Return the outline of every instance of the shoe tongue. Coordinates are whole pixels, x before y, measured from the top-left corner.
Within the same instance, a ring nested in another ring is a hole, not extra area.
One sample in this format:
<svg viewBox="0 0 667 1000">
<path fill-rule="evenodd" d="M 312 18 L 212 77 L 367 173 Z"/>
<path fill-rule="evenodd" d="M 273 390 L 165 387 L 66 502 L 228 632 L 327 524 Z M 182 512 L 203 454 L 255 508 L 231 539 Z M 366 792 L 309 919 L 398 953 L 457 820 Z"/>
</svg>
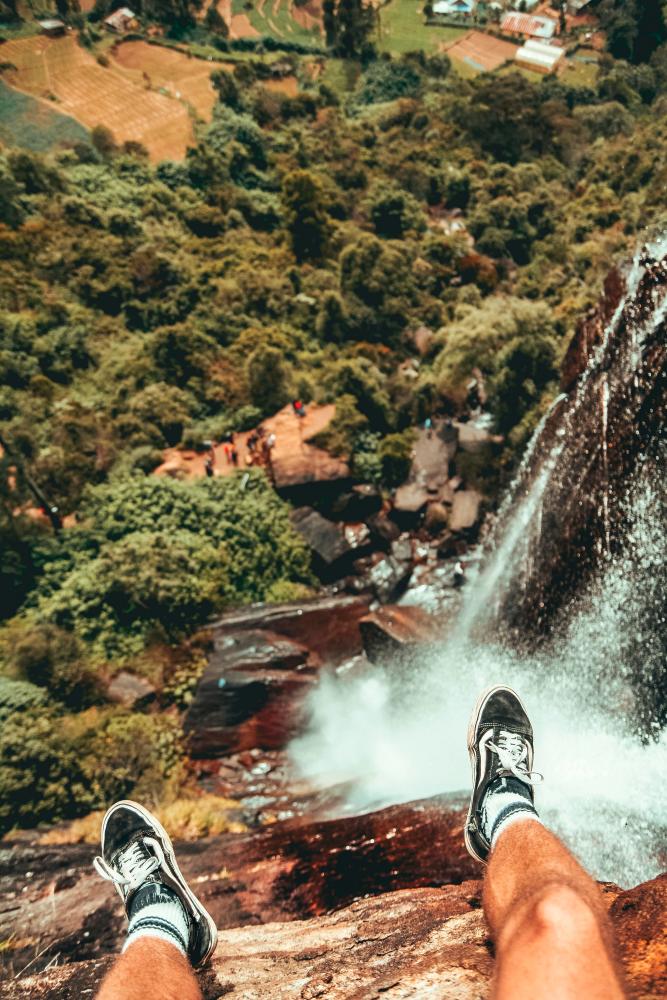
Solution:
<svg viewBox="0 0 667 1000">
<path fill-rule="evenodd" d="M 492 794 L 499 791 L 517 794 L 527 799 L 532 802 L 531 794 L 528 785 L 514 776 L 499 776 L 490 783 L 487 794 Z"/>
<path fill-rule="evenodd" d="M 169 903 L 176 901 L 180 903 L 179 897 L 173 890 L 160 881 L 157 875 L 153 874 L 148 876 L 146 880 L 136 891 L 132 899 L 130 906 L 130 916 L 143 909 L 148 906 L 160 904 Z"/>
</svg>

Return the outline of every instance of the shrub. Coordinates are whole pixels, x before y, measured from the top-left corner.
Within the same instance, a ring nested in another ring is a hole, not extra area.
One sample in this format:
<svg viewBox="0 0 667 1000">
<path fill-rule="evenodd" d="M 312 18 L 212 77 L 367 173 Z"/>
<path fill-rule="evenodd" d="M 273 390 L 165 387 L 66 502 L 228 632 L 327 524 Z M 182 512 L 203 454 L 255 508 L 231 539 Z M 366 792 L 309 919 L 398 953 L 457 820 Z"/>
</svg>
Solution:
<svg viewBox="0 0 667 1000">
<path fill-rule="evenodd" d="M 171 718 L 141 715 L 115 709 L 101 713 L 94 709 L 77 716 L 59 716 L 54 709 L 35 707 L 14 714 L 5 721 L 0 732 L 0 835 L 15 826 L 24 827 L 85 815 L 95 809 L 104 809 L 115 800 L 133 795 L 152 805 L 164 793 L 168 782 L 177 777 L 182 751 L 178 724 Z"/>
<path fill-rule="evenodd" d="M 388 435 L 380 443 L 379 450 L 382 472 L 382 481 L 388 488 L 395 488 L 405 481 L 409 474 L 412 463 L 412 453 L 415 437 L 414 431 L 411 429 L 402 432 Z"/>
<path fill-rule="evenodd" d="M 47 700 L 46 692 L 35 685 L 25 681 L 11 679 L 0 675 L 0 724 L 4 724 L 5 720 L 14 713 L 24 711 L 30 708 L 43 706 Z"/>
<path fill-rule="evenodd" d="M 5 640 L 5 657 L 11 668 L 20 676 L 39 688 L 46 688 L 52 697 L 74 709 L 79 709 L 92 703 L 98 696 L 98 686 L 95 668 L 85 659 L 84 651 L 78 639 L 69 632 L 50 624 L 34 624 L 29 620 L 10 629 L 9 641 Z"/>
</svg>

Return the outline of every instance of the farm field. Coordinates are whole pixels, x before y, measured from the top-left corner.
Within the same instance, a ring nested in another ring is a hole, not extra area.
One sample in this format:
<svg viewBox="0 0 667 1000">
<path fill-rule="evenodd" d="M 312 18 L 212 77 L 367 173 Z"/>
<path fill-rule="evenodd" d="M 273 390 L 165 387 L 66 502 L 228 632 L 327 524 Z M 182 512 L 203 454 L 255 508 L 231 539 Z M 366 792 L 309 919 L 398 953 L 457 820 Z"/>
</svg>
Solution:
<svg viewBox="0 0 667 1000">
<path fill-rule="evenodd" d="M 422 3 L 417 0 L 390 0 L 390 2 L 378 9 L 379 29 L 378 49 L 398 55 L 409 51 L 422 50 L 428 54 L 436 52 L 444 44 L 454 41 L 467 33 L 468 29 L 424 25 L 422 10 Z"/>
<path fill-rule="evenodd" d="M 62 142 L 87 142 L 89 133 L 79 122 L 48 107 L 46 103 L 15 90 L 0 80 L 0 145 L 16 145 L 37 152 L 43 152 Z"/>
<path fill-rule="evenodd" d="M 112 131 L 116 140 L 141 142 L 147 149 L 153 162 L 163 159 L 182 159 L 188 146 L 193 140 L 193 125 L 186 101 L 204 118 L 210 118 L 215 96 L 207 77 L 217 64 L 191 59 L 184 55 L 138 42 L 124 43 L 117 48 L 108 67 L 103 67 L 69 35 L 59 40 L 36 36 L 8 41 L 3 47 L 3 59 L 17 67 L 4 73 L 6 82 L 23 92 L 38 98 L 56 98 L 54 109 L 70 115 L 89 128 L 102 124 Z M 143 46 L 139 50 L 132 48 L 123 52 L 126 46 Z M 150 86 L 163 88 L 162 92 L 153 91 Z M 137 65 L 139 58 L 143 62 L 140 70 Z"/>
<path fill-rule="evenodd" d="M 123 42 L 113 48 L 109 54 L 112 61 L 130 74 L 136 83 L 143 87 L 149 82 L 152 87 L 167 89 L 172 96 L 190 103 L 200 117 L 210 120 L 216 99 L 216 94 L 210 79 L 212 70 L 222 65 L 232 69 L 234 64 L 212 63 L 196 58 L 189 58 L 178 51 L 136 40 Z"/>
<path fill-rule="evenodd" d="M 232 20 L 231 27 L 236 31 L 238 27 L 238 19 L 245 16 L 257 35 L 269 35 L 275 38 L 308 44 L 317 44 L 322 40 L 316 2 L 312 0 L 308 7 L 299 9 L 293 5 L 293 0 L 254 0 L 252 8 L 247 8 L 245 0 L 232 0 Z"/>
</svg>

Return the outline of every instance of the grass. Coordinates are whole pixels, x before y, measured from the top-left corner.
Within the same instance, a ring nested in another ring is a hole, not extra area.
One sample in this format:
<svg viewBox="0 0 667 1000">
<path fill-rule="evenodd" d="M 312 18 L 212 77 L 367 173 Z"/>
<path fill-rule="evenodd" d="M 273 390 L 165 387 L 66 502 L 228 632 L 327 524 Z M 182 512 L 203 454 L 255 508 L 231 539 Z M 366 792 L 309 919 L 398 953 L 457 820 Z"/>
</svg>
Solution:
<svg viewBox="0 0 667 1000">
<path fill-rule="evenodd" d="M 152 810 L 173 839 L 191 841 L 210 835 L 245 832 L 245 825 L 232 817 L 240 805 L 235 801 L 209 794 L 191 799 L 182 798 Z M 40 843 L 48 845 L 79 844 L 98 844 L 104 812 L 98 811 L 47 832 L 40 838 Z"/>
<path fill-rule="evenodd" d="M 337 95 L 342 96 L 352 91 L 356 84 L 361 71 L 360 64 L 354 60 L 328 58 L 324 70 L 318 81 L 332 89 Z"/>
<path fill-rule="evenodd" d="M 233 0 L 232 9 L 234 15 L 246 15 L 252 25 L 261 35 L 306 44 L 321 44 L 321 38 L 318 32 L 305 29 L 294 20 L 289 11 L 289 0 L 279 0 L 279 7 L 274 15 L 275 0 L 265 0 L 261 13 L 258 9 L 258 0 L 254 0 L 251 8 L 246 8 L 246 0 Z"/>
<path fill-rule="evenodd" d="M 595 89 L 597 82 L 597 78 L 599 67 L 597 62 L 593 63 L 588 63 L 577 60 L 576 56 L 568 61 L 568 66 L 562 73 L 561 78 L 563 82 L 576 87 Z"/>
<path fill-rule="evenodd" d="M 430 26 L 424 24 L 422 9 L 423 4 L 418 0 L 391 0 L 378 10 L 379 32 L 378 46 L 380 50 L 399 55 L 411 51 L 422 50 L 427 53 L 435 52 L 441 44 L 455 40 L 467 32 L 466 28 L 457 28 Z"/>
<path fill-rule="evenodd" d="M 63 143 L 74 142 L 88 142 L 89 132 L 76 120 L 49 108 L 43 103 L 29 96 L 14 90 L 0 80 L 0 143 L 9 146 L 17 146 L 37 152 L 43 152 Z"/>
</svg>

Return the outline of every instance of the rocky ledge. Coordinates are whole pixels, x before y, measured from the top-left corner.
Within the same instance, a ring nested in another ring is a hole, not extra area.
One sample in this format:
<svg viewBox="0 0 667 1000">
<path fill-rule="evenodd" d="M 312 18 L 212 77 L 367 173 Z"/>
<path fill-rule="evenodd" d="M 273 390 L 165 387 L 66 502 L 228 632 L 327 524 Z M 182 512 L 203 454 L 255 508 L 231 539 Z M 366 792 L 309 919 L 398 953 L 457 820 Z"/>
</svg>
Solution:
<svg viewBox="0 0 667 1000">
<path fill-rule="evenodd" d="M 358 901 L 337 912 L 294 923 L 274 923 L 230 929 L 222 932 L 211 966 L 199 975 L 205 1000 L 227 997 L 248 1000 L 312 1000 L 379 1000 L 383 997 L 455 998 L 459 1000 L 481 1000 L 489 996 L 494 954 L 481 910 L 481 881 L 470 881 L 440 889 L 409 889 Z M 666 875 L 626 893 L 606 886 L 606 894 L 632 996 L 639 1000 L 657 1000 L 665 995 L 667 976 L 665 957 L 664 916 L 667 903 L 667 879 Z M 0 987 L 1 1000 L 48 997 L 52 1000 L 71 1000 L 92 995 L 113 959 L 109 957 L 50 969 L 37 976 L 29 976 Z"/>
</svg>

